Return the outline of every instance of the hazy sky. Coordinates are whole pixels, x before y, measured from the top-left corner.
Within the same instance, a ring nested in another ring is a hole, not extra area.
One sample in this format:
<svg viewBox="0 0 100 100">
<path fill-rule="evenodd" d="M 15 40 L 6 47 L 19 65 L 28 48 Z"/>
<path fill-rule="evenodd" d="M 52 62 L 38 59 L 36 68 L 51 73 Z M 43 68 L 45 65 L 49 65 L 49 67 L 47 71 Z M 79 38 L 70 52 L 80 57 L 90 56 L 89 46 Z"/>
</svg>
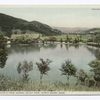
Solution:
<svg viewBox="0 0 100 100">
<path fill-rule="evenodd" d="M 36 5 L 38 6 L 32 5 L 34 6 L 0 6 L 0 13 L 2 13 L 10 15 L 30 21 L 36 20 L 42 22 L 51 26 L 64 27 L 100 27 L 100 5 L 96 6 L 74 6 L 70 5 L 72 6 L 65 5 L 61 6 L 62 5 L 56 6 L 50 6 L 52 5 L 47 6 L 47 5 L 42 6 Z"/>
</svg>

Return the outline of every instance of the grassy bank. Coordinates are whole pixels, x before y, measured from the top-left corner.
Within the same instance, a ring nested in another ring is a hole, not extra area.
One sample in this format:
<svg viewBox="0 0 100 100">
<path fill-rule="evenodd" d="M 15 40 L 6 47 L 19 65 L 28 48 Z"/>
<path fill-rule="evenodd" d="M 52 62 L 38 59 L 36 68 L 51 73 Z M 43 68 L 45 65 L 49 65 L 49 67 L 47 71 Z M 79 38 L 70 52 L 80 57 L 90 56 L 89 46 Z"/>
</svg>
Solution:
<svg viewBox="0 0 100 100">
<path fill-rule="evenodd" d="M 69 86 L 60 82 L 50 83 L 44 82 L 46 83 L 41 84 L 38 82 L 32 82 L 34 81 L 28 82 L 24 82 L 20 80 L 16 81 L 9 78 L 8 77 L 0 76 L 0 91 L 100 91 L 100 88 L 96 87 L 89 87 L 81 85 L 73 86 L 75 85 L 71 86 L 69 84 Z"/>
</svg>

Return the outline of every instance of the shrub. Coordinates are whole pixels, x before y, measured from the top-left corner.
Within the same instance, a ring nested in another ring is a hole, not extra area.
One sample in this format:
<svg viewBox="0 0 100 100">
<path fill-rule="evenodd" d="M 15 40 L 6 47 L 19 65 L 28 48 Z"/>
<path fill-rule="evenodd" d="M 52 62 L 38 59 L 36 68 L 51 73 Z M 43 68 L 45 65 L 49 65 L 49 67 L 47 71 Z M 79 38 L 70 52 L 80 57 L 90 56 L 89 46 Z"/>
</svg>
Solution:
<svg viewBox="0 0 100 100">
<path fill-rule="evenodd" d="M 49 65 L 51 62 L 48 58 L 45 62 L 45 60 L 41 58 L 40 61 L 42 62 L 36 62 L 36 64 L 40 72 L 40 83 L 42 83 L 42 80 L 44 74 L 45 76 L 50 69 Z"/>
<path fill-rule="evenodd" d="M 71 76 L 75 76 L 76 75 L 76 71 L 77 71 L 75 67 L 71 62 L 72 61 L 69 60 L 65 61 L 65 63 L 63 63 L 60 70 L 62 72 L 62 76 L 63 75 L 67 76 L 68 83 L 69 85 L 69 77 Z"/>
<path fill-rule="evenodd" d="M 18 73 L 21 74 L 22 72 L 23 77 L 23 81 L 28 81 L 29 79 L 29 74 L 28 74 L 32 69 L 33 71 L 33 63 L 31 62 L 27 63 L 29 62 L 25 61 L 23 63 L 19 62 L 17 69 Z"/>
</svg>

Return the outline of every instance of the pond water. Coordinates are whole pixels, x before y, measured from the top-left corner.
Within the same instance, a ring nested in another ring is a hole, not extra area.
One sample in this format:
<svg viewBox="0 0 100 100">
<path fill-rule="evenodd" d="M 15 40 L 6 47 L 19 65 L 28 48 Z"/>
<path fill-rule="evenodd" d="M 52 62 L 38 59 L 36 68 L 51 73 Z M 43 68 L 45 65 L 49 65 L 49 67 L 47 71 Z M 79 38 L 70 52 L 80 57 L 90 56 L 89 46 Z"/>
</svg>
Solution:
<svg viewBox="0 0 100 100">
<path fill-rule="evenodd" d="M 18 75 L 17 68 L 19 62 L 23 62 L 25 60 L 34 62 L 33 63 L 33 70 L 29 72 L 29 76 L 31 80 L 35 81 L 39 81 L 40 79 L 40 73 L 37 67 L 36 62 L 40 62 L 40 58 L 47 59 L 48 59 L 52 60 L 52 64 L 51 62 L 49 66 L 50 67 L 50 71 L 48 71 L 48 74 L 43 76 L 43 81 L 52 82 L 60 81 L 61 82 L 66 82 L 67 79 L 66 76 L 62 76 L 61 73 L 60 69 L 63 62 L 64 63 L 68 59 L 72 61 L 72 62 L 79 71 L 79 69 L 83 69 L 87 72 L 89 72 L 90 68 L 88 64 L 93 60 L 94 60 L 98 57 L 99 57 L 97 53 L 98 49 L 99 48 L 92 47 L 85 45 L 79 45 L 73 46 L 75 45 L 61 44 L 44 44 L 46 45 L 40 44 L 36 44 L 32 45 L 13 45 L 7 48 L 7 54 L 4 56 L 7 56 L 7 59 L 5 60 L 5 64 L 1 66 L 3 66 L 3 68 L 0 68 L 0 74 L 2 74 L 8 76 L 13 79 L 19 79 L 23 76 L 19 74 Z M 71 78 L 71 82 L 73 83 L 73 78 Z"/>
</svg>

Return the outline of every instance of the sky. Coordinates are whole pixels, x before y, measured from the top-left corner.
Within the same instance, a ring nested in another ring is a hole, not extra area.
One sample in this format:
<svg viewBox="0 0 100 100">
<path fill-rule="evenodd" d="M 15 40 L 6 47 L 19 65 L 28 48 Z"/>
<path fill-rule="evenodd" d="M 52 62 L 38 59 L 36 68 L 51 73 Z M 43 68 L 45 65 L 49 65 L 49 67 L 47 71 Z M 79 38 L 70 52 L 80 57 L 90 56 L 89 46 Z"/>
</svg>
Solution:
<svg viewBox="0 0 100 100">
<path fill-rule="evenodd" d="M 81 5 L 31 5 L 29 6 L 25 5 L 21 6 L 23 5 L 18 6 L 18 5 L 13 6 L 7 5 L 8 6 L 4 5 L 1 5 L 0 8 L 0 13 L 2 13 L 13 16 L 19 18 L 24 19 L 28 21 L 39 21 L 43 23 L 47 24 L 51 26 L 60 27 L 90 27 L 88 28 L 95 27 L 100 27 L 100 5 L 94 6 L 96 5 L 83 5 L 85 6 Z"/>
</svg>

